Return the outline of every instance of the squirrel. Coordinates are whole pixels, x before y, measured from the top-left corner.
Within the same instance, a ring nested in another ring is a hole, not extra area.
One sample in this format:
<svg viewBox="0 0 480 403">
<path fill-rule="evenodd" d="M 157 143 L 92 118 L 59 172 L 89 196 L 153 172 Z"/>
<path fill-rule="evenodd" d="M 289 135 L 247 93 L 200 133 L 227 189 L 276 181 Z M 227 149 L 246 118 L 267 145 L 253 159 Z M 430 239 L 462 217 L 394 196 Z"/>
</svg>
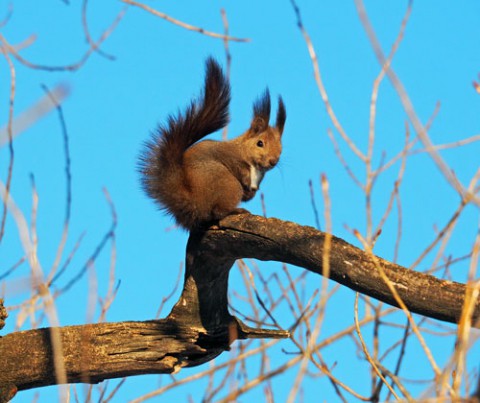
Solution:
<svg viewBox="0 0 480 403">
<path fill-rule="evenodd" d="M 188 230 L 194 230 L 232 214 L 246 212 L 238 207 L 241 201 L 251 200 L 255 195 L 266 172 L 271 169 L 278 163 L 282 149 L 281 139 L 286 119 L 286 110 L 282 98 L 279 97 L 275 128 L 269 125 L 271 103 L 268 88 L 253 105 L 253 118 L 249 129 L 239 136 L 229 141 L 198 140 L 226 126 L 229 120 L 230 86 L 219 64 L 211 57 L 206 60 L 206 69 L 204 89 L 200 97 L 193 100 L 183 113 L 169 116 L 165 125 L 160 125 L 146 143 L 139 162 L 142 186 L 146 193 L 157 202 L 161 209 L 173 216 L 177 224 Z"/>
</svg>

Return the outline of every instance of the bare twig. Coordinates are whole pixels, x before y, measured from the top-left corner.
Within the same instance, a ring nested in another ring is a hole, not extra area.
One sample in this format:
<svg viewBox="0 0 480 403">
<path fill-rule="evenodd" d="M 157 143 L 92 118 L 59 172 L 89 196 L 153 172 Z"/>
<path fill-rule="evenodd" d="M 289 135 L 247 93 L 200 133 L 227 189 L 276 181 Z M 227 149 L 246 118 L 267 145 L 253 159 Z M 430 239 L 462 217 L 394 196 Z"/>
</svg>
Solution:
<svg viewBox="0 0 480 403">
<path fill-rule="evenodd" d="M 332 236 L 327 234 L 332 234 L 331 205 L 329 191 L 329 184 L 325 175 L 321 175 L 321 184 L 324 201 L 324 212 L 327 237 L 325 237 L 322 258 L 323 274 L 321 296 L 317 308 L 319 313 L 313 327 L 313 331 L 308 339 L 306 347 L 303 353 L 303 357 L 293 386 L 290 391 L 288 398 L 289 403 L 294 402 L 300 388 L 301 382 L 307 371 L 307 365 L 311 357 L 317 339 L 320 333 L 326 307 L 328 294 L 327 292 L 328 286 L 328 281 L 330 273 L 330 257 Z"/>
<path fill-rule="evenodd" d="M 315 193 L 312 180 L 309 180 L 310 199 L 311 201 L 312 208 L 314 215 L 315 224 L 317 229 L 321 230 L 318 211 L 316 204 L 315 197 Z"/>
<path fill-rule="evenodd" d="M 13 128 L 12 130 L 13 121 L 14 105 L 16 89 L 16 71 L 12 61 L 8 54 L 2 46 L 0 48 L 8 64 L 10 73 L 10 89 L 9 106 L 7 130 L 9 150 L 9 161 L 7 177 L 5 189 L 5 193 L 3 197 L 3 210 L 0 225 L 0 244 L 3 239 L 5 228 L 7 213 L 7 200 L 9 196 L 12 177 L 13 171 L 14 159 L 13 136 Z"/>
<path fill-rule="evenodd" d="M 446 234 L 451 230 L 456 223 L 460 215 L 466 206 L 466 201 L 462 200 L 459 206 L 454 213 L 445 226 L 438 233 L 434 240 L 424 250 L 421 254 L 410 267 L 410 269 L 413 269 L 419 265 L 423 260 L 431 251 L 438 243 L 439 241 L 443 239 Z"/>
<path fill-rule="evenodd" d="M 121 0 L 125 3 L 134 6 L 138 7 L 150 13 L 176 25 L 191 31 L 197 32 L 201 34 L 224 40 L 240 42 L 248 42 L 251 41 L 247 38 L 240 38 L 228 36 L 212 32 L 183 22 L 179 20 L 173 18 L 144 4 L 131 0 Z"/>
<path fill-rule="evenodd" d="M 0 28 L 2 28 L 8 24 L 13 13 L 13 3 L 11 2 L 9 2 L 6 14 L 0 22 Z"/>
<path fill-rule="evenodd" d="M 355 321 L 356 331 L 360 341 L 365 356 L 377 375 L 387 387 L 397 400 L 399 400 L 399 398 L 391 386 L 387 381 L 378 368 L 375 362 L 372 358 L 369 352 L 362 335 L 359 324 L 358 315 L 358 298 L 359 294 L 356 293 L 354 314 Z"/>
<path fill-rule="evenodd" d="M 405 88 L 391 66 L 388 66 L 387 75 L 396 91 L 406 113 L 423 145 L 434 162 L 446 180 L 458 193 L 462 199 L 473 202 L 480 207 L 480 198 L 472 192 L 465 188 L 439 154 L 428 135 L 427 131 L 416 114 L 413 104 Z M 382 66 L 386 64 L 386 60 L 371 23 L 370 22 L 362 0 L 355 0 L 356 5 L 360 20 L 371 43 L 376 56 L 379 62 Z"/>
<path fill-rule="evenodd" d="M 52 324 L 50 335 L 52 346 L 52 353 L 54 364 L 56 380 L 60 383 L 66 383 L 66 375 L 62 350 L 62 344 L 58 330 L 59 322 L 58 316 L 54 304 L 54 299 L 47 285 L 44 281 L 43 271 L 36 252 L 35 240 L 30 234 L 26 220 L 23 214 L 16 204 L 12 197 L 7 191 L 6 187 L 0 180 L 0 194 L 6 201 L 6 206 L 12 215 L 16 223 L 23 248 L 30 265 L 32 273 L 31 277 L 34 284 L 37 284 L 36 292 L 42 299 L 45 305 L 45 311 L 50 323 Z M 60 395 L 64 397 L 65 389 L 63 386 L 60 390 Z"/>
<path fill-rule="evenodd" d="M 59 66 L 51 66 L 33 63 L 21 56 L 18 52 L 6 39 L 1 33 L 0 35 L 0 41 L 5 52 L 9 53 L 18 61 L 29 68 L 50 71 L 75 71 L 81 68 L 87 62 L 90 57 L 112 33 L 116 28 L 124 16 L 127 8 L 123 8 L 118 14 L 110 26 L 105 30 L 97 41 L 98 42 L 93 43 L 80 59 L 78 61 L 71 64 Z"/>
<path fill-rule="evenodd" d="M 20 260 L 15 263 L 11 268 L 6 270 L 4 273 L 0 274 L 0 281 L 3 280 L 11 274 L 19 267 L 24 263 L 26 259 L 24 255 Z"/>
<path fill-rule="evenodd" d="M 413 331 L 417 337 L 424 351 L 426 356 L 430 363 L 437 377 L 440 375 L 440 370 L 434 359 L 433 355 L 430 349 L 427 345 L 413 318 L 411 313 L 407 307 L 398 293 L 397 289 L 389 278 L 386 274 L 384 269 L 378 261 L 378 258 L 374 255 L 367 242 L 364 240 L 362 238 L 358 232 L 356 232 L 357 237 L 362 243 L 367 252 L 371 254 L 374 263 L 377 269 L 380 276 L 383 280 L 389 289 L 392 295 L 396 301 L 398 305 L 406 315 L 409 321 Z"/>
<path fill-rule="evenodd" d="M 163 297 L 159 307 L 156 313 L 155 318 L 159 318 L 165 304 L 166 303 L 171 299 L 178 289 L 180 282 L 182 278 L 183 270 L 183 264 L 180 264 L 176 280 L 173 288 L 171 292 L 164 297 Z"/>
<path fill-rule="evenodd" d="M 404 36 L 405 31 L 411 12 L 411 3 L 409 3 L 401 24 L 399 32 L 395 41 L 385 62 L 382 66 L 380 72 L 374 81 L 371 97 L 370 108 L 370 117 L 368 143 L 367 157 L 365 161 L 366 171 L 366 182 L 364 187 L 366 199 L 366 220 L 367 224 L 366 233 L 366 240 L 373 246 L 374 241 L 373 238 L 381 229 L 383 225 L 379 225 L 375 233 L 372 233 L 373 228 L 372 207 L 372 203 L 371 193 L 373 189 L 374 183 L 377 176 L 375 172 L 372 168 L 372 162 L 375 137 L 375 129 L 376 111 L 379 87 L 388 69 L 392 62 L 396 52 Z M 394 191 L 398 191 L 400 183 L 397 179 L 390 203 L 393 202 Z M 402 161 L 405 163 L 405 156 Z M 387 218 L 388 213 L 383 217 Z"/>
<path fill-rule="evenodd" d="M 111 247 L 110 266 L 110 270 L 108 288 L 105 300 L 99 299 L 101 307 L 101 312 L 99 317 L 98 322 L 101 322 L 105 320 L 107 312 L 114 300 L 118 291 L 120 285 L 119 281 L 115 287 L 115 273 L 117 252 L 116 245 L 116 238 L 114 230 L 111 237 Z M 117 223 L 117 214 L 114 205 L 108 192 L 106 188 L 104 188 L 103 191 L 110 208 L 112 218 L 112 222 Z"/>
<path fill-rule="evenodd" d="M 222 20 L 224 27 L 224 35 L 225 33 L 224 43 L 226 62 L 226 73 L 227 80 L 230 80 L 231 70 L 231 64 L 232 58 L 229 47 L 229 42 L 228 38 L 229 32 L 229 25 L 227 15 L 225 9 L 221 8 L 221 14 Z M 228 130 L 228 122 L 227 125 L 223 128 L 222 132 L 222 136 L 223 140 L 227 140 Z"/>
<path fill-rule="evenodd" d="M 319 67 L 318 60 L 313 44 L 309 35 L 303 24 L 299 7 L 294 0 L 290 0 L 297 19 L 297 25 L 303 36 L 307 46 L 313 67 L 315 80 L 328 114 L 334 126 L 343 139 L 350 148 L 361 161 L 365 161 L 366 157 L 357 147 L 351 139 L 346 133 L 344 129 L 333 110 L 324 84 L 321 75 Z"/>
<path fill-rule="evenodd" d="M 52 110 L 58 107 L 69 94 L 70 90 L 68 86 L 60 84 L 39 100 L 32 106 L 28 110 L 24 111 L 21 115 L 14 119 L 11 125 L 11 133 L 13 139 L 34 124 L 41 118 Z M 7 126 L 0 128 L 0 147 L 1 147 L 9 143 L 9 126 Z"/>
<path fill-rule="evenodd" d="M 71 182 L 72 178 L 71 173 L 71 164 L 69 148 L 69 139 L 63 111 L 58 101 L 45 85 L 41 86 L 50 98 L 52 102 L 56 107 L 58 114 L 62 132 L 62 136 L 64 145 L 65 165 L 66 188 L 65 215 L 62 236 L 57 249 L 57 253 L 49 275 L 49 279 L 55 274 L 63 254 L 64 249 L 67 239 L 71 213 L 71 197 L 72 199 L 71 190 L 72 187 Z"/>
<path fill-rule="evenodd" d="M 117 219 L 116 214 L 114 210 L 112 210 L 112 222 L 110 228 L 104 236 L 92 254 L 84 265 L 76 275 L 64 286 L 57 293 L 64 293 L 70 289 L 74 284 L 78 282 L 85 273 L 90 265 L 94 262 L 103 249 L 107 242 L 114 237 L 115 232 L 117 224 Z M 113 208 L 108 193 L 105 188 L 104 192 L 107 200 L 111 208 Z"/>
<path fill-rule="evenodd" d="M 90 46 L 100 55 L 111 61 L 115 60 L 115 57 L 109 54 L 108 54 L 97 46 L 96 45 L 93 39 L 90 34 L 90 31 L 88 26 L 87 9 L 88 0 L 83 0 L 82 7 L 82 24 L 86 39 Z"/>
</svg>

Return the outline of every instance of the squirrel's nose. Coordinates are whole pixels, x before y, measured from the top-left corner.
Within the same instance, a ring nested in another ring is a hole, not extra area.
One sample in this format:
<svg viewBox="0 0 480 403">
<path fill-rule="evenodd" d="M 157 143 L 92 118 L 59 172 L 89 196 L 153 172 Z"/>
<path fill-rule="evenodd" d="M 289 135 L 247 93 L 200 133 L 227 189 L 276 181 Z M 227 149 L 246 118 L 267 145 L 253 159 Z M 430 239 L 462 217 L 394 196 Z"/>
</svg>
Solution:
<svg viewBox="0 0 480 403">
<path fill-rule="evenodd" d="M 268 162 L 269 162 L 270 166 L 270 167 L 274 167 L 278 162 L 279 159 L 277 158 L 270 158 Z"/>
</svg>

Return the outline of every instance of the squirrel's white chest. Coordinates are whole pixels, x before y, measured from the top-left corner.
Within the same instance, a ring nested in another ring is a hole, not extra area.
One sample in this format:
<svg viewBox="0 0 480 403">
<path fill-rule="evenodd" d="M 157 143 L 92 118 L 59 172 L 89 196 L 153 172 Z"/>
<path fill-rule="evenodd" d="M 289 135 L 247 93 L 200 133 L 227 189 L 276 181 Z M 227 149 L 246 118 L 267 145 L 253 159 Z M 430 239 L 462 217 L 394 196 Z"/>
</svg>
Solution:
<svg viewBox="0 0 480 403">
<path fill-rule="evenodd" d="M 265 172 L 265 171 L 261 170 L 256 167 L 252 165 L 250 165 L 250 186 L 251 190 L 258 190 L 259 186 L 260 183 L 264 176 Z"/>
</svg>

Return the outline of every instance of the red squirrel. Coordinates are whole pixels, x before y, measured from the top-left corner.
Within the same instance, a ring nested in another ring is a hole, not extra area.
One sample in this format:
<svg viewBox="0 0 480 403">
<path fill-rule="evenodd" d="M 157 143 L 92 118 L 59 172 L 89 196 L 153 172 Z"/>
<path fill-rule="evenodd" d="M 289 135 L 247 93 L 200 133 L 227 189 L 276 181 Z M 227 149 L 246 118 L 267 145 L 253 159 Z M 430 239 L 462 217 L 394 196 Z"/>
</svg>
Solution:
<svg viewBox="0 0 480 403">
<path fill-rule="evenodd" d="M 194 230 L 233 213 L 246 212 L 237 207 L 241 201 L 248 201 L 254 197 L 266 172 L 271 169 L 278 163 L 282 149 L 281 139 L 286 118 L 286 112 L 283 100 L 279 97 L 275 127 L 269 126 L 271 104 L 268 89 L 253 105 L 253 118 L 249 129 L 241 135 L 229 141 L 200 140 L 209 134 L 222 128 L 229 122 L 228 111 L 230 99 L 230 86 L 220 66 L 212 57 L 206 60 L 206 71 L 204 89 L 200 97 L 192 101 L 183 113 L 169 116 L 165 125 L 158 127 L 151 139 L 147 142 L 139 164 L 143 188 L 166 212 L 173 216 L 178 224 L 188 230 Z"/>
</svg>

